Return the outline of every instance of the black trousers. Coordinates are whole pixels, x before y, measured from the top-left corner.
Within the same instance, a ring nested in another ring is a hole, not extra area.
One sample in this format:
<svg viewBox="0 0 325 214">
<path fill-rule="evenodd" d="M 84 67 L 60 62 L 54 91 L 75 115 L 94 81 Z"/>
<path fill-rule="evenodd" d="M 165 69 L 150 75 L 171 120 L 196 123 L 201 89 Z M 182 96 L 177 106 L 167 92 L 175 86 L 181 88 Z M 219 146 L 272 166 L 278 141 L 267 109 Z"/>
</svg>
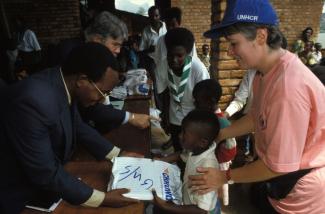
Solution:
<svg viewBox="0 0 325 214">
<path fill-rule="evenodd" d="M 181 151 L 182 149 L 180 142 L 179 136 L 181 132 L 181 126 L 176 125 L 172 124 L 170 124 L 170 131 L 173 144 L 175 152 L 177 151 Z"/>
<path fill-rule="evenodd" d="M 260 214 L 277 214 L 278 212 L 273 208 L 268 199 L 266 186 L 265 183 L 266 182 L 257 182 L 259 183 L 254 183 L 251 188 L 251 199 L 254 206 L 258 208 Z"/>
</svg>

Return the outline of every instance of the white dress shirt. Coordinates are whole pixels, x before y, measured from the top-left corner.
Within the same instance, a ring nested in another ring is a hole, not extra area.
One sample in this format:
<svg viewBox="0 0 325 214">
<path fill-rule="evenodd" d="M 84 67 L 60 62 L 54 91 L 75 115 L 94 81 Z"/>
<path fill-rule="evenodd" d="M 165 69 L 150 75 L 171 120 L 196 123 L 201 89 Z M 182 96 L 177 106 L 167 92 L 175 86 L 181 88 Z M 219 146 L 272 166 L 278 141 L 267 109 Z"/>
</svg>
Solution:
<svg viewBox="0 0 325 214">
<path fill-rule="evenodd" d="M 251 105 L 253 97 L 252 85 L 256 72 L 256 70 L 248 70 L 244 76 L 237 91 L 235 93 L 235 97 L 234 99 L 229 105 L 226 109 L 225 112 L 227 112 L 229 116 L 231 116 L 242 109 L 247 102 L 247 104 L 243 112 L 245 115 L 248 111 Z"/>
<path fill-rule="evenodd" d="M 166 34 L 167 32 L 166 26 L 164 22 L 160 22 L 162 23 L 162 25 L 159 29 L 158 33 L 153 29 L 152 29 L 151 25 L 146 26 L 143 31 L 139 47 L 139 50 L 142 51 L 147 49 L 151 46 L 156 46 L 159 38 L 160 37 Z M 154 58 L 154 52 L 147 55 L 151 57 L 152 58 Z"/>
</svg>

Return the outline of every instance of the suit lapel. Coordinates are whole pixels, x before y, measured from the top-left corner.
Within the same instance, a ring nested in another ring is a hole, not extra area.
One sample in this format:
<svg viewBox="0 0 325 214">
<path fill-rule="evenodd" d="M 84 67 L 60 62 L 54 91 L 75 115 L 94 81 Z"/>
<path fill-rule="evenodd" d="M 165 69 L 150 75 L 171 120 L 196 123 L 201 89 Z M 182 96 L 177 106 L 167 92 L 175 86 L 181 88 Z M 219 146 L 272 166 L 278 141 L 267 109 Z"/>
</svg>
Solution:
<svg viewBox="0 0 325 214">
<path fill-rule="evenodd" d="M 58 91 L 58 99 L 60 103 L 60 110 L 61 108 L 60 117 L 60 122 L 63 129 L 63 133 L 64 137 L 62 140 L 65 140 L 64 145 L 64 150 L 63 161 L 66 162 L 70 157 L 72 152 L 73 146 L 73 141 L 74 139 L 73 134 L 73 130 L 72 117 L 71 110 L 73 107 L 69 105 L 67 94 L 59 69 L 58 70 L 57 72 L 53 72 L 54 74 L 53 78 L 54 84 L 56 84 Z"/>
</svg>

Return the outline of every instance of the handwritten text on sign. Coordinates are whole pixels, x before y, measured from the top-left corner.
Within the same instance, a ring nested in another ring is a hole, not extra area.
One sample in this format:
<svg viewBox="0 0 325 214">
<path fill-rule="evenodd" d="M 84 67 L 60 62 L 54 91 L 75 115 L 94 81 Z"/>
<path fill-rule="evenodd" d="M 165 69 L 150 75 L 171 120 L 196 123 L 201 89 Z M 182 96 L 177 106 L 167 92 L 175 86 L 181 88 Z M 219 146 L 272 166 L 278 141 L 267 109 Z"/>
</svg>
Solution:
<svg viewBox="0 0 325 214">
<path fill-rule="evenodd" d="M 141 186 L 148 190 L 149 189 L 153 186 L 153 180 L 151 179 L 142 179 L 142 174 L 140 173 L 141 171 L 140 166 L 135 166 L 129 165 L 124 167 L 125 171 L 123 171 L 120 173 L 119 174 L 124 176 L 120 176 L 123 177 L 117 181 L 119 182 L 128 178 L 132 178 L 139 181 Z"/>
</svg>

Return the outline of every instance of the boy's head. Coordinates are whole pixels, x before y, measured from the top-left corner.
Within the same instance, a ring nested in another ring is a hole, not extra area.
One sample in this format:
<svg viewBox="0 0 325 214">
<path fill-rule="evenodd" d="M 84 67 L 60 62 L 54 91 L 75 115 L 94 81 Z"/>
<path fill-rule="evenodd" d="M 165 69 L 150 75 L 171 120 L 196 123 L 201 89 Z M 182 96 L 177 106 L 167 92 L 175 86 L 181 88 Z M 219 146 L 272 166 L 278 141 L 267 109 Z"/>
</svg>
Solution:
<svg viewBox="0 0 325 214">
<path fill-rule="evenodd" d="M 209 50 L 210 52 L 209 48 L 209 45 L 205 44 L 202 46 L 202 53 L 205 55 L 209 55 Z"/>
<path fill-rule="evenodd" d="M 180 135 L 180 139 L 182 147 L 194 153 L 200 153 L 208 149 L 218 134 L 220 129 L 219 122 L 216 116 L 211 112 L 203 110 L 193 110 L 183 119 L 182 124 L 182 131 Z"/>
<path fill-rule="evenodd" d="M 312 35 L 313 35 L 313 29 L 310 27 L 306 27 L 302 32 L 302 38 L 304 41 L 308 41 L 310 40 Z"/>
<path fill-rule="evenodd" d="M 218 103 L 222 94 L 222 89 L 220 85 L 217 80 L 211 79 L 205 79 L 207 80 L 203 80 L 196 84 L 194 88 L 192 93 L 194 100 L 194 104 L 196 108 L 196 109 L 205 110 L 212 112 L 213 112 L 217 109 L 218 105 Z"/>
<path fill-rule="evenodd" d="M 315 43 L 314 47 L 315 45 L 315 50 L 317 51 L 321 51 L 322 47 L 321 43 Z"/>
<path fill-rule="evenodd" d="M 194 37 L 192 33 L 192 32 L 185 28 L 178 27 L 170 30 L 166 33 L 165 38 L 165 42 L 167 50 L 167 59 L 169 67 L 175 72 L 182 71 L 185 62 L 185 58 L 191 53 L 194 43 Z"/>
<path fill-rule="evenodd" d="M 181 24 L 182 12 L 180 8 L 176 7 L 172 7 L 172 8 L 167 9 L 165 14 L 165 18 L 166 26 L 167 30 L 171 30 L 172 29 L 180 26 Z"/>
</svg>

